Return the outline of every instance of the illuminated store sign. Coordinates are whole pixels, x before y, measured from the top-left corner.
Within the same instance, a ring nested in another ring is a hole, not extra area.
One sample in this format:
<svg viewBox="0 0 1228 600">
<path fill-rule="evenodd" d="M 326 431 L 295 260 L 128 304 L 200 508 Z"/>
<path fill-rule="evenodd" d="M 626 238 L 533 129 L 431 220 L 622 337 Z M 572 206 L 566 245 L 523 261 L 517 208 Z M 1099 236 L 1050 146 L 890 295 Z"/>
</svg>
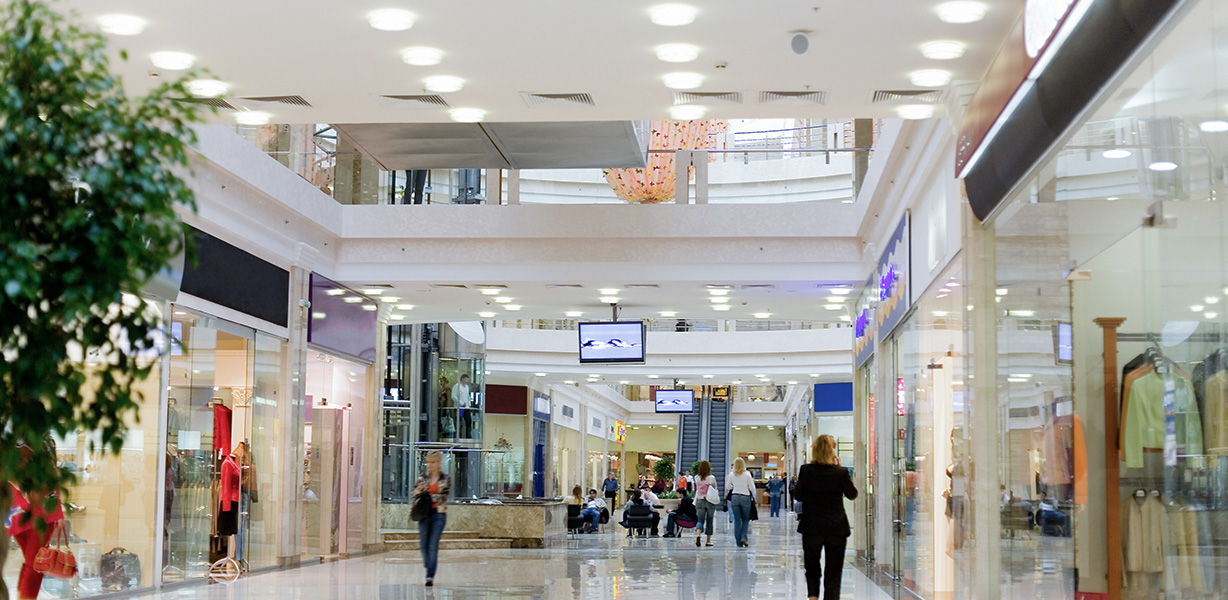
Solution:
<svg viewBox="0 0 1228 600">
<path fill-rule="evenodd" d="M 905 214 L 888 242 L 878 264 L 877 276 L 879 301 L 876 313 L 876 324 L 878 337 L 880 341 L 886 338 L 901 321 L 911 305 L 911 298 L 909 293 L 911 252 L 910 247 L 910 222 L 908 213 Z"/>
<path fill-rule="evenodd" d="M 615 429 L 615 437 L 614 441 L 617 443 L 625 443 L 626 439 L 626 423 L 620 420 L 615 420 L 614 431 Z"/>
<path fill-rule="evenodd" d="M 865 284 L 857 296 L 857 302 L 855 306 L 857 313 L 854 323 L 854 339 L 853 346 L 855 358 L 855 366 L 860 367 L 873 355 L 876 342 L 874 308 L 877 304 L 879 289 L 876 277 L 872 276 Z"/>
</svg>

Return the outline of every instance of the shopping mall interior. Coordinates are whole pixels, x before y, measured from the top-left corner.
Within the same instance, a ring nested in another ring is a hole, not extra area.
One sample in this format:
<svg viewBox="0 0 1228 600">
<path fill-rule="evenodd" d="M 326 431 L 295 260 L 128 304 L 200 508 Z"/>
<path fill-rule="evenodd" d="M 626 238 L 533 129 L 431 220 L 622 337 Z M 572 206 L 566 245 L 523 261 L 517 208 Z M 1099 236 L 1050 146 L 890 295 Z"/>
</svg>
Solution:
<svg viewBox="0 0 1228 600">
<path fill-rule="evenodd" d="M 1228 599 L 1228 210 L 1218 202 L 1228 190 L 1228 0 L 942 0 L 748 3 L 319 1 L 192 4 L 146 0 L 61 0 L 52 6 L 107 41 L 113 70 L 134 97 L 200 67 L 182 102 L 212 109 L 191 144 L 194 207 L 179 210 L 196 258 L 139 295 L 165 321 L 166 351 L 148 358 L 143 401 L 116 453 L 97 451 L 90 429 L 54 436 L 56 462 L 77 479 L 63 494 L 65 530 L 79 569 L 71 578 L 44 577 L 37 598 L 480 598 L 816 598 L 807 571 L 794 480 L 827 435 L 858 493 L 842 502 L 850 533 L 839 568 L 841 597 L 859 600 Z M 743 547 L 729 511 L 717 510 L 709 545 L 677 519 L 679 476 L 705 461 L 723 491 L 744 464 L 756 513 Z M 436 572 L 429 573 L 414 502 L 433 455 L 451 483 Z M 619 526 L 640 486 L 653 490 L 661 530 Z M 223 518 L 219 492 L 231 453 L 243 465 L 236 525 Z M 573 488 L 609 499 L 595 534 Z M 13 594 L 24 562 L 14 541 L 1 574 Z"/>
</svg>

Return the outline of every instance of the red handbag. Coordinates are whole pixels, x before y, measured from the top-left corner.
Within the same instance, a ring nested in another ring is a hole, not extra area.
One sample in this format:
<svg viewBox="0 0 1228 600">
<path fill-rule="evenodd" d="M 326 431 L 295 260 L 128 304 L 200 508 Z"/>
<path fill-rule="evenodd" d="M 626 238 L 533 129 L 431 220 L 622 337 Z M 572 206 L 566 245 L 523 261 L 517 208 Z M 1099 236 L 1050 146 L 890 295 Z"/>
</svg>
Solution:
<svg viewBox="0 0 1228 600">
<path fill-rule="evenodd" d="M 64 579 L 72 578 L 77 572 L 76 560 L 69 547 L 66 534 L 63 527 L 57 522 L 51 542 L 56 546 L 49 545 L 39 549 L 36 555 L 33 566 L 34 571 L 53 577 Z"/>
</svg>

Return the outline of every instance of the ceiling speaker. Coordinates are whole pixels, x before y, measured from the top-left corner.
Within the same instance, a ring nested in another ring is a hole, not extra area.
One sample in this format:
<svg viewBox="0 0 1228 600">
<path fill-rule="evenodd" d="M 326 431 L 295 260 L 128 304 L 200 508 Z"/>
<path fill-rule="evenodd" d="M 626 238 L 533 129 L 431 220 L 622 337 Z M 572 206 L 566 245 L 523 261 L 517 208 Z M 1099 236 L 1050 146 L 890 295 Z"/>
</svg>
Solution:
<svg viewBox="0 0 1228 600">
<path fill-rule="evenodd" d="M 810 43 L 807 33 L 798 32 L 798 33 L 793 34 L 790 40 L 790 48 L 794 54 L 800 56 L 805 54 L 809 51 Z"/>
</svg>

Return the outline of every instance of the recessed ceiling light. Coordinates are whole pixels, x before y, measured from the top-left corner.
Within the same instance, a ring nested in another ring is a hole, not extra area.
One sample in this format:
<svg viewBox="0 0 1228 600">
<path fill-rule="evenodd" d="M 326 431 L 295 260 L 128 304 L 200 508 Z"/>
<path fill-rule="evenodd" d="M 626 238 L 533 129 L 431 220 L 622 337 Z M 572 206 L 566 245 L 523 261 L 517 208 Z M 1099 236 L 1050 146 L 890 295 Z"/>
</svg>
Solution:
<svg viewBox="0 0 1228 600">
<path fill-rule="evenodd" d="M 945 317 L 949 315 L 949 311 L 936 310 L 932 311 L 932 315 L 936 317 Z"/>
<path fill-rule="evenodd" d="M 1218 314 L 1217 313 L 1208 311 L 1208 312 L 1204 313 L 1204 317 L 1209 320 L 1217 318 Z"/>
<path fill-rule="evenodd" d="M 896 111 L 898 116 L 903 119 L 915 120 L 920 119 L 924 119 L 932 117 L 934 113 L 933 107 L 926 105 L 905 105 L 897 108 Z"/>
<path fill-rule="evenodd" d="M 820 376 L 820 374 L 816 374 L 812 373 L 813 374 L 809 374 L 809 377 L 814 378 L 819 378 Z"/>
<path fill-rule="evenodd" d="M 462 90 L 464 86 L 464 80 L 459 77 L 447 75 L 436 75 L 424 79 L 423 82 L 426 90 L 437 93 L 443 93 L 456 92 Z"/>
<path fill-rule="evenodd" d="M 1192 312 L 1200 312 L 1204 311 L 1205 307 L 1204 305 L 1193 305 L 1189 307 Z"/>
<path fill-rule="evenodd" d="M 669 115 L 671 120 L 682 121 L 686 121 L 702 119 L 706 114 L 706 108 L 698 105 L 680 105 L 669 108 Z"/>
<path fill-rule="evenodd" d="M 761 379 L 766 378 L 766 374 L 755 374 L 754 377 Z"/>
<path fill-rule="evenodd" d="M 388 296 L 383 296 L 378 299 L 383 302 L 388 303 L 394 304 L 400 301 L 400 297 Z"/>
<path fill-rule="evenodd" d="M 371 11 L 367 14 L 370 26 L 378 30 L 387 31 L 402 31 L 410 29 L 413 25 L 415 19 L 414 14 L 406 10 L 394 8 L 389 8 Z"/>
<path fill-rule="evenodd" d="M 1207 133 L 1219 133 L 1228 131 L 1228 121 L 1222 120 L 1208 120 L 1200 123 L 1199 126 L 1200 130 Z"/>
<path fill-rule="evenodd" d="M 966 46 L 962 42 L 947 40 L 934 41 L 923 44 L 921 49 L 922 55 L 926 58 L 936 60 L 949 60 L 959 58 L 965 53 Z"/>
<path fill-rule="evenodd" d="M 1207 297 L 1204 299 L 1207 304 L 1215 304 L 1219 302 L 1221 298 L 1213 296 L 1211 297 Z"/>
<path fill-rule="evenodd" d="M 843 296 L 851 294 L 852 289 L 846 288 L 832 288 L 828 291 L 835 295 L 839 295 Z"/>
<path fill-rule="evenodd" d="M 659 375 L 651 374 L 647 376 L 650 379 L 655 379 L 659 378 Z"/>
<path fill-rule="evenodd" d="M 362 293 L 369 295 L 374 295 L 378 296 L 383 294 L 383 288 L 364 288 Z"/>
<path fill-rule="evenodd" d="M 580 311 L 566 311 L 564 316 L 571 317 L 581 317 L 584 313 Z"/>
<path fill-rule="evenodd" d="M 172 51 L 161 51 L 150 54 L 150 59 L 154 66 L 160 69 L 175 71 L 190 69 L 196 58 L 192 55 L 184 52 Z"/>
<path fill-rule="evenodd" d="M 703 378 L 707 379 L 711 379 L 715 377 L 712 375 L 703 375 Z"/>
<path fill-rule="evenodd" d="M 841 315 L 839 318 L 840 321 L 849 322 L 851 321 L 851 317 L 847 315 Z"/>
<path fill-rule="evenodd" d="M 695 89 L 701 86 L 703 82 L 703 76 L 697 73 L 689 72 L 675 72 L 663 75 L 663 80 L 666 86 L 672 89 L 683 90 Z"/>
<path fill-rule="evenodd" d="M 665 62 L 678 63 L 690 62 L 697 59 L 699 53 L 699 49 L 696 45 L 681 43 L 674 43 L 672 44 L 666 44 L 656 47 L 655 51 L 658 59 Z"/>
<path fill-rule="evenodd" d="M 844 309 L 844 306 L 839 304 L 825 304 L 824 308 L 829 311 L 836 311 Z"/>
<path fill-rule="evenodd" d="M 330 289 L 325 291 L 325 294 L 331 296 L 337 296 L 345 294 L 345 290 L 341 289 Z"/>
<path fill-rule="evenodd" d="M 589 374 L 589 376 L 587 377 L 594 379 L 600 378 L 602 376 L 599 374 Z"/>
<path fill-rule="evenodd" d="M 522 309 L 522 305 L 510 304 L 508 304 L 504 306 L 505 309 L 511 311 L 519 311 Z"/>
<path fill-rule="evenodd" d="M 455 108 L 448 111 L 452 120 L 457 122 L 474 123 L 479 122 L 484 119 L 487 111 L 475 108 Z"/>
<path fill-rule="evenodd" d="M 1008 295 L 1009 291 L 1009 289 L 1005 288 L 996 288 L 995 293 L 998 296 L 1004 296 Z"/>
<path fill-rule="evenodd" d="M 624 385 L 629 385 L 631 381 L 627 380 L 621 380 L 620 379 L 619 384 Z"/>
<path fill-rule="evenodd" d="M 147 23 L 145 19 L 133 15 L 119 14 L 109 14 L 98 17 L 97 21 L 102 31 L 109 34 L 126 36 L 137 35 L 142 33 Z"/>
<path fill-rule="evenodd" d="M 363 310 L 371 312 L 377 311 L 378 309 L 377 305 L 371 304 L 363 304 L 362 306 Z"/>
<path fill-rule="evenodd" d="M 618 288 L 601 288 L 597 290 L 601 295 L 611 296 L 617 295 L 621 289 Z"/>
<path fill-rule="evenodd" d="M 1030 317 L 1034 316 L 1035 312 L 1031 310 L 1008 310 L 1007 313 L 1009 316 L 1020 317 Z"/>
<path fill-rule="evenodd" d="M 1121 149 L 1110 149 L 1102 152 L 1103 157 L 1111 159 L 1119 159 L 1128 157 L 1132 155 L 1131 150 Z"/>
<path fill-rule="evenodd" d="M 430 47 L 411 47 L 402 50 L 401 55 L 402 61 L 409 65 L 418 66 L 431 66 L 439 64 L 441 62 L 443 54 L 441 50 Z"/>
<path fill-rule="evenodd" d="M 496 313 L 487 311 L 483 311 L 478 313 L 479 316 L 483 318 L 490 318 L 494 317 Z"/>
<path fill-rule="evenodd" d="M 493 298 L 496 303 L 504 304 L 509 303 L 514 299 L 510 297 L 506 297 L 501 296 Z"/>
<path fill-rule="evenodd" d="M 677 311 L 663 311 L 658 313 L 662 317 L 674 317 L 677 315 Z"/>
<path fill-rule="evenodd" d="M 755 313 L 753 314 L 754 318 L 761 319 L 766 319 L 770 318 L 772 313 L 760 312 L 762 313 Z"/>
<path fill-rule="evenodd" d="M 680 26 L 687 25 L 693 22 L 697 14 L 697 9 L 690 5 L 674 3 L 655 5 L 650 10 L 650 19 L 655 24 L 663 26 Z"/>
<path fill-rule="evenodd" d="M 949 71 L 941 69 L 926 69 L 910 72 L 909 77 L 912 84 L 919 87 L 941 87 L 947 85 L 951 80 L 953 74 Z"/>
<path fill-rule="evenodd" d="M 415 305 L 409 304 L 397 304 L 396 307 L 397 310 L 404 310 L 406 311 L 415 309 Z"/>
<path fill-rule="evenodd" d="M 1106 200 L 1109 201 L 1116 201 L 1120 199 L 1119 197 L 1107 197 Z"/>
<path fill-rule="evenodd" d="M 797 385 L 798 383 L 799 382 L 795 380 L 794 380 L 787 381 L 787 384 L 790 385 Z"/>
<path fill-rule="evenodd" d="M 603 296 L 598 299 L 602 302 L 608 304 L 618 303 L 620 300 L 620 298 L 616 296 Z"/>
<path fill-rule="evenodd" d="M 731 383 L 737 385 L 742 383 L 742 380 L 738 379 L 736 379 L 731 382 Z"/>
<path fill-rule="evenodd" d="M 829 303 L 842 303 L 848 300 L 846 297 L 838 296 L 834 296 L 830 297 L 827 297 L 826 300 Z"/>
<path fill-rule="evenodd" d="M 502 290 L 498 288 L 483 288 L 480 292 L 484 295 L 493 296 L 497 296 L 501 294 Z"/>
<path fill-rule="evenodd" d="M 188 82 L 186 85 L 188 91 L 193 97 L 212 98 L 222 96 L 228 91 L 229 85 L 222 81 L 213 79 L 202 79 Z"/>
<path fill-rule="evenodd" d="M 234 117 L 237 123 L 244 125 L 264 125 L 270 123 L 272 116 L 270 113 L 262 111 L 242 111 L 236 113 Z"/>
<path fill-rule="evenodd" d="M 710 297 L 709 299 L 711 303 L 720 304 L 727 303 L 731 300 L 726 297 L 721 297 Z"/>
<path fill-rule="evenodd" d="M 564 384 L 569 385 L 574 385 L 576 382 L 573 380 L 566 380 L 565 379 Z"/>
<path fill-rule="evenodd" d="M 718 305 L 713 305 L 712 309 L 719 311 L 727 311 L 731 309 L 730 305 L 724 304 L 716 304 Z"/>
<path fill-rule="evenodd" d="M 1030 380 L 1021 378 L 1008 377 L 1007 380 L 1010 383 L 1026 383 Z"/>
<path fill-rule="evenodd" d="M 958 0 L 940 4 L 935 8 L 940 20 L 948 23 L 963 24 L 977 22 L 984 18 L 988 8 L 984 3 L 966 0 Z"/>
<path fill-rule="evenodd" d="M 535 376 L 538 377 L 545 377 L 548 375 L 545 373 L 535 373 Z"/>
<path fill-rule="evenodd" d="M 721 289 L 709 289 L 708 292 L 711 296 L 726 296 L 729 294 L 729 290 Z"/>
<path fill-rule="evenodd" d="M 1179 167 L 1176 163 L 1169 161 L 1157 161 L 1150 164 L 1148 168 L 1153 171 L 1162 172 L 1172 171 Z"/>
<path fill-rule="evenodd" d="M 406 319 L 406 316 L 397 314 L 389 315 L 389 319 L 397 321 L 404 320 Z"/>
</svg>

